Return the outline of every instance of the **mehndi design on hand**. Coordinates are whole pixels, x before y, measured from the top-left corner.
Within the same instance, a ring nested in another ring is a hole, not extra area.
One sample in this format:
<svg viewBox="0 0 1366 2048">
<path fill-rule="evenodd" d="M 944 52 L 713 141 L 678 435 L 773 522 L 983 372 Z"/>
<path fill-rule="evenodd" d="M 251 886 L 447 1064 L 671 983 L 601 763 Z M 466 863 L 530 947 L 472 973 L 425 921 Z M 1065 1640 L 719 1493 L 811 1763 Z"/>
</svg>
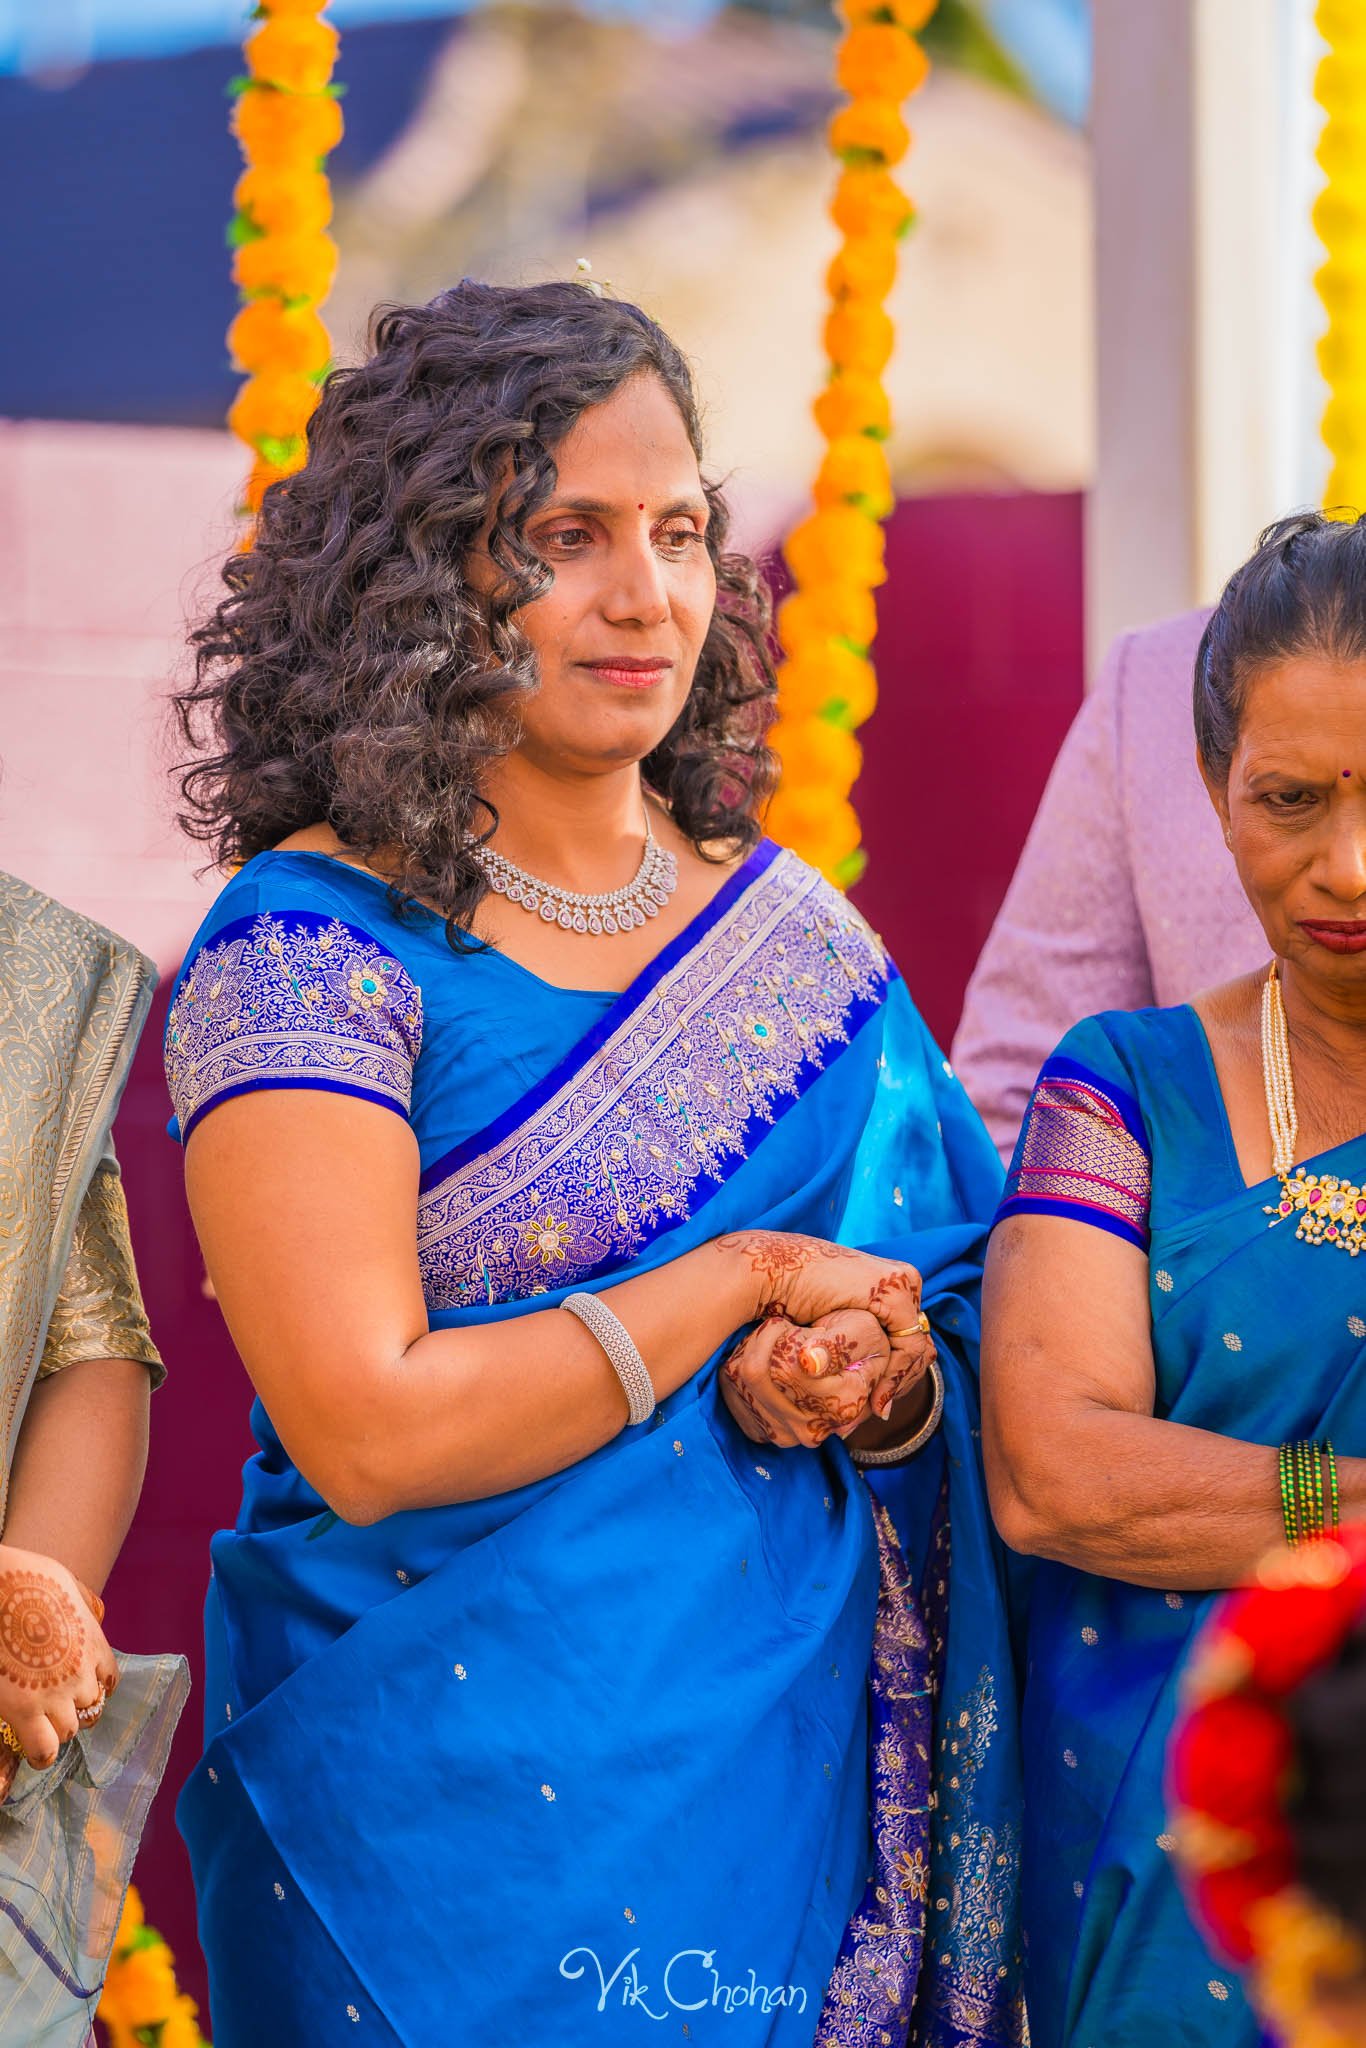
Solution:
<svg viewBox="0 0 1366 2048">
<path fill-rule="evenodd" d="M 77 1608 L 60 1586 L 43 1574 L 28 1570 L 0 1571 L 0 1676 L 19 1688 L 38 1692 L 68 1685 L 78 1676 L 85 1658 L 85 1628 Z"/>
</svg>

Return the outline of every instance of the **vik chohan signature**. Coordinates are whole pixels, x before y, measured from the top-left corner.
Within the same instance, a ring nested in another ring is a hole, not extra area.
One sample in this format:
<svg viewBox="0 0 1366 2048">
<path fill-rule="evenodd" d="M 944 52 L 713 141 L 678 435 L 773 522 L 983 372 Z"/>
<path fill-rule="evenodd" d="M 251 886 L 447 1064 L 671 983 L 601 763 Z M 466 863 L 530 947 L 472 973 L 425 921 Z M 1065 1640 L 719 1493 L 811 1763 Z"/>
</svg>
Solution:
<svg viewBox="0 0 1366 2048">
<path fill-rule="evenodd" d="M 663 2022 L 673 2011 L 690 2013 L 713 2009 L 728 2015 L 745 2009 L 768 2013 L 787 2006 L 804 2013 L 808 2005 L 805 1987 L 790 1984 L 764 1985 L 751 1967 L 740 1982 L 726 1982 L 729 1973 L 716 1968 L 716 1950 L 696 1948 L 680 1950 L 668 1959 L 656 1984 L 641 1977 L 640 1946 L 632 1948 L 610 1972 L 593 1948 L 581 1947 L 569 1951 L 559 1963 L 560 1975 L 571 1981 L 583 1981 L 600 2014 L 611 2004 L 632 2008 L 646 2018 Z"/>
</svg>

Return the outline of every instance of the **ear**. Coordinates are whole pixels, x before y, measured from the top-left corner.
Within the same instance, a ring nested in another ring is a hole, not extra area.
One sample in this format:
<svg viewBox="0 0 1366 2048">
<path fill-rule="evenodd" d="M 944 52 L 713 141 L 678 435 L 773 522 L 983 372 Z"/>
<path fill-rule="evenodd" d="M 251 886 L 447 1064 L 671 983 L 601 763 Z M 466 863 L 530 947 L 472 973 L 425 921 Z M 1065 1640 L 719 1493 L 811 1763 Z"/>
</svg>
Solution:
<svg viewBox="0 0 1366 2048">
<path fill-rule="evenodd" d="M 1197 767 L 1209 798 L 1216 812 L 1226 844 L 1231 844 L 1231 829 L 1227 777 L 1218 782 L 1210 772 L 1197 748 Z"/>
</svg>

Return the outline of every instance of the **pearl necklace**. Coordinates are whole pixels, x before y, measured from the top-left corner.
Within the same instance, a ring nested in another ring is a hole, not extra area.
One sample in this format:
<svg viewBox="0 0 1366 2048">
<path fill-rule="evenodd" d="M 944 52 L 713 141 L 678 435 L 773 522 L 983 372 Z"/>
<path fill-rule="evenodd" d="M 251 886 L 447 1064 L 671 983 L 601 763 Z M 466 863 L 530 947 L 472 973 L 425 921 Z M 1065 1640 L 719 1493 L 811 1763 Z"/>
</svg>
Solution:
<svg viewBox="0 0 1366 2048">
<path fill-rule="evenodd" d="M 1281 1186 L 1281 1201 L 1265 1207 L 1273 1226 L 1292 1214 L 1298 1214 L 1297 1237 L 1312 1244 L 1328 1243 L 1354 1257 L 1366 1249 L 1366 1189 L 1332 1175 L 1321 1176 L 1293 1166 L 1298 1124 L 1288 1030 L 1277 969 L 1273 960 L 1262 994 L 1261 1031 L 1263 1074 L 1273 1152 L 1273 1171 Z"/>
<path fill-rule="evenodd" d="M 545 922 L 576 933 L 598 935 L 629 931 L 656 917 L 678 887 L 677 857 L 655 841 L 647 809 L 644 822 L 645 842 L 640 866 L 631 882 L 619 890 L 597 894 L 575 893 L 531 875 L 488 845 L 472 849 L 491 889 Z"/>
</svg>

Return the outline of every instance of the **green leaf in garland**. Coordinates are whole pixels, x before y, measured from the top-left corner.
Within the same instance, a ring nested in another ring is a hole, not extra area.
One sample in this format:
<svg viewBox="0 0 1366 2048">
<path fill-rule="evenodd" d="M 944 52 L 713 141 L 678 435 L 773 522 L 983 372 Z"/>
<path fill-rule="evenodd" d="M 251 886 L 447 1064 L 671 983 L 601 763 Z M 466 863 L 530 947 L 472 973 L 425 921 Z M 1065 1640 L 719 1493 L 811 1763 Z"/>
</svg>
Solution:
<svg viewBox="0 0 1366 2048">
<path fill-rule="evenodd" d="M 859 848 L 847 856 L 835 866 L 834 877 L 837 886 L 846 890 L 856 884 L 866 870 L 869 858 L 863 849 Z"/>
<path fill-rule="evenodd" d="M 272 466 L 281 467 L 292 458 L 304 441 L 302 436 L 279 437 L 264 435 L 257 438 L 253 445 Z"/>
<path fill-rule="evenodd" d="M 833 644 L 858 657 L 866 659 L 869 652 L 869 645 L 858 642 L 850 636 L 844 635 L 834 635 Z"/>
<path fill-rule="evenodd" d="M 226 238 L 228 246 L 235 249 L 255 240 L 264 238 L 266 231 L 256 225 L 249 214 L 239 210 L 233 217 L 226 231 Z"/>
</svg>

